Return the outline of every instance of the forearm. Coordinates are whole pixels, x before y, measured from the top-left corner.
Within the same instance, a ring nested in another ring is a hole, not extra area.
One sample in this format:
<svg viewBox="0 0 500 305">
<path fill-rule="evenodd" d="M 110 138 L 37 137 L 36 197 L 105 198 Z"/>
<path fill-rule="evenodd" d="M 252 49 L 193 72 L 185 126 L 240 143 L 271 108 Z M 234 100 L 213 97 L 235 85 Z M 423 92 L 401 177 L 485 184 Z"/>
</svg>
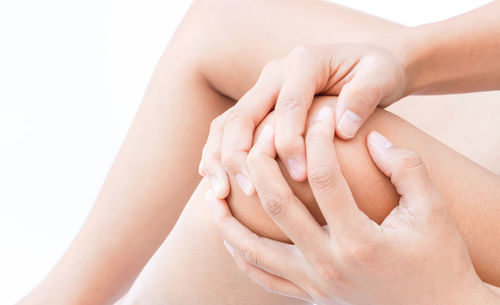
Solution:
<svg viewBox="0 0 500 305">
<path fill-rule="evenodd" d="M 389 39 L 383 39 L 379 44 L 393 52 L 401 61 L 405 67 L 408 80 L 407 94 L 431 94 L 456 93 L 493 90 L 500 89 L 500 0 L 494 2 L 462 15 L 440 22 L 402 29 L 393 33 Z"/>
</svg>

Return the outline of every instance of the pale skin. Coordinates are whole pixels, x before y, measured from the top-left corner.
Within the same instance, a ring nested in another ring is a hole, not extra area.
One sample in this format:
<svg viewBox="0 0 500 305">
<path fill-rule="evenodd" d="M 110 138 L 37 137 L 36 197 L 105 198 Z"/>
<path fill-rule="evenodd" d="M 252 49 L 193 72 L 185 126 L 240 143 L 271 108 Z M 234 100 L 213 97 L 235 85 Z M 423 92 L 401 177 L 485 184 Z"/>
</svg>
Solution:
<svg viewBox="0 0 500 305">
<path fill-rule="evenodd" d="M 254 129 L 274 106 L 276 111 L 276 149 L 294 180 L 302 181 L 307 177 L 303 136 L 306 115 L 315 94 L 340 96 L 336 108 L 336 134 L 343 139 L 351 139 L 377 106 L 386 107 L 410 94 L 436 94 L 493 90 L 500 89 L 500 17 L 500 1 L 495 1 L 469 13 L 438 23 L 402 29 L 361 44 L 334 44 L 296 48 L 285 58 L 273 60 L 266 65 L 255 85 L 245 94 L 237 104 L 216 120 L 218 125 L 209 135 L 200 167 L 200 174 L 209 176 L 215 195 L 223 199 L 229 192 L 225 170 L 236 179 L 241 189 L 247 194 L 253 193 L 253 185 L 249 178 L 245 160 L 252 143 Z"/>
<path fill-rule="evenodd" d="M 47 278 L 19 304 L 109 304 L 124 294 L 155 251 L 164 242 L 132 290 L 129 301 L 153 300 L 161 304 L 210 304 L 292 304 L 290 299 L 270 294 L 240 273 L 225 250 L 213 227 L 203 196 L 209 185 L 204 182 L 197 188 L 172 234 L 165 239 L 199 180 L 196 172 L 202 146 L 206 138 L 211 120 L 224 111 L 248 91 L 256 80 L 266 62 L 276 57 L 284 56 L 298 45 L 365 41 L 403 28 L 392 23 L 320 1 L 213 1 L 196 1 L 180 27 L 160 63 L 129 134 L 86 224 L 67 253 Z M 499 277 L 491 256 L 498 255 L 497 249 L 487 250 L 484 244 L 499 245 L 492 232 L 496 231 L 495 204 L 496 176 L 464 158 L 407 124 L 395 125 L 391 121 L 377 126 L 388 137 L 394 136 L 384 129 L 403 130 L 394 142 L 398 145 L 411 144 L 413 149 L 421 154 L 428 149 L 430 155 L 441 151 L 450 161 L 447 169 L 465 167 L 459 171 L 446 170 L 442 177 L 470 174 L 474 183 L 471 194 L 477 202 L 457 202 L 450 210 L 467 244 L 475 265 L 489 266 L 483 273 L 491 283 Z M 416 98 L 398 106 L 398 113 L 411 113 L 405 116 L 456 149 L 491 169 L 497 170 L 495 126 L 496 118 L 487 116 L 499 110 L 493 93 L 479 97 L 441 97 L 437 99 Z M 411 116 L 422 103 L 432 104 L 436 115 L 448 113 L 450 109 L 464 109 L 447 121 L 449 128 L 433 127 L 431 122 L 421 121 Z M 234 206 L 241 202 L 242 213 L 248 200 L 254 202 L 247 214 L 249 220 L 266 225 L 270 234 L 281 234 L 265 215 L 257 201 L 235 191 Z M 339 153 L 339 159 L 348 160 L 354 152 L 359 151 L 359 161 L 370 164 L 369 158 L 362 146 L 345 146 L 345 154 Z M 468 116 L 472 99 L 483 115 L 479 123 Z M 440 191 L 456 192 L 463 184 L 447 187 L 446 179 L 438 180 L 442 185 Z M 369 215 L 377 217 L 386 213 L 393 203 L 389 201 L 387 206 L 376 208 Z M 340 162 L 351 169 L 351 177 L 357 177 L 360 170 L 352 166 L 360 162 Z M 367 176 L 381 177 L 372 164 L 358 181 Z M 429 171 L 442 169 L 437 159 L 434 165 L 428 163 Z M 304 18 L 290 22 L 287 16 L 300 13 Z M 470 126 L 465 133 L 456 133 L 464 123 Z M 380 191 L 380 197 L 392 197 L 385 188 Z M 420 140 L 404 142 L 410 134 Z M 463 145 L 464 139 L 478 149 L 470 150 L 471 145 Z M 258 52 L 246 46 L 260 46 Z M 266 14 L 272 15 L 273 19 L 261 18 Z M 247 21 L 255 17 L 255 23 Z"/>
<path fill-rule="evenodd" d="M 313 112 L 307 132 L 306 143 L 308 180 L 320 209 L 326 220 L 326 225 L 320 226 L 301 201 L 295 196 L 281 172 L 277 162 L 274 144 L 274 125 L 267 123 L 248 155 L 248 167 L 261 203 L 273 220 L 292 241 L 293 245 L 258 236 L 254 234 L 233 217 L 226 202 L 215 197 L 212 191 L 207 192 L 207 200 L 210 204 L 214 220 L 229 252 L 242 270 L 254 280 L 271 291 L 320 305 L 337 304 L 453 304 L 500 304 L 500 298 L 493 289 L 479 279 L 470 259 L 465 243 L 455 225 L 443 198 L 435 186 L 420 157 L 412 151 L 397 148 L 386 138 L 374 130 L 368 135 L 367 144 L 371 158 L 380 170 L 389 178 L 400 196 L 399 203 L 379 225 L 360 211 L 339 166 L 334 145 L 335 122 L 332 107 L 323 104 L 320 110 Z"/>
</svg>

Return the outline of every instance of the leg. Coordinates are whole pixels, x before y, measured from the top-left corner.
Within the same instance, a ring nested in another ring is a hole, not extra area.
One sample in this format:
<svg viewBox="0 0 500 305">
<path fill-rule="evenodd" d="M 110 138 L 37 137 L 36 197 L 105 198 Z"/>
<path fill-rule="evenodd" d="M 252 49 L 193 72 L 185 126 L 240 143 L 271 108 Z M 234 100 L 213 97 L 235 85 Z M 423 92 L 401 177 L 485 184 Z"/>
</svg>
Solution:
<svg viewBox="0 0 500 305">
<path fill-rule="evenodd" d="M 160 63 L 131 130 L 88 219 L 74 243 L 50 275 L 22 304 L 37 304 L 41 300 L 67 304 L 103 304 L 117 298 L 130 284 L 171 228 L 198 179 L 195 170 L 209 121 L 229 106 L 228 100 L 216 92 L 236 100 L 252 85 L 264 63 L 273 57 L 285 55 L 291 48 L 301 44 L 360 41 L 399 28 L 395 24 L 321 1 L 280 0 L 230 1 L 201 0 L 194 3 Z M 492 115 L 496 111 L 486 111 Z"/>
<path fill-rule="evenodd" d="M 378 170 L 371 160 L 366 149 L 365 139 L 368 132 L 374 129 L 381 131 L 395 144 L 417 151 L 424 159 L 435 182 L 444 196 L 468 245 L 476 268 L 483 279 L 495 284 L 500 284 L 500 264 L 492 263 L 500 253 L 500 238 L 496 232 L 500 229 L 496 216 L 500 211 L 496 203 L 500 198 L 500 179 L 494 175 L 448 148 L 403 120 L 383 110 L 378 110 L 353 141 L 345 142 L 338 140 L 337 145 L 338 156 L 344 174 L 361 209 L 374 220 L 381 221 L 396 204 L 398 197 L 389 181 Z M 223 247 L 222 241 L 214 231 L 203 195 L 208 188 L 205 179 L 195 191 L 175 228 L 143 271 L 126 297 L 122 304 L 221 304 L 303 304 L 299 300 L 273 299 L 264 290 L 242 276 Z M 247 197 L 235 187 L 228 201 L 235 216 L 260 235 L 283 240 L 287 239 L 265 213 L 256 196 Z M 325 223 L 306 183 L 296 184 L 287 176 L 294 192 L 304 201 L 320 223 Z M 333 106 L 334 98 L 323 98 L 315 101 L 315 108 L 328 104 Z M 471 223 L 482 223 L 480 227 Z"/>
<path fill-rule="evenodd" d="M 211 89 L 199 72 L 197 66 L 197 55 L 187 50 L 189 43 L 182 34 L 185 28 L 182 24 L 158 66 L 128 135 L 87 220 L 71 247 L 47 278 L 19 304 L 107 304 L 124 293 L 174 225 L 186 202 L 200 180 L 196 166 L 201 156 L 201 149 L 208 132 L 209 124 L 214 117 L 228 108 L 232 103 Z"/>
<path fill-rule="evenodd" d="M 300 45 L 372 41 L 378 36 L 402 28 L 399 25 L 324 1 L 274 0 L 233 1 L 229 0 L 215 1 L 199 2 L 199 9 L 210 9 L 216 13 L 205 17 L 207 23 L 204 34 L 209 33 L 211 40 L 201 42 L 204 53 L 201 70 L 213 87 L 223 94 L 237 100 L 254 84 L 263 66 L 272 58 L 285 56 L 293 48 Z M 500 147 L 500 138 L 498 134 L 500 123 L 496 115 L 500 110 L 500 91 L 495 92 L 427 97 L 410 97 L 399 103 L 394 104 L 389 110 L 409 121 L 459 152 L 495 172 L 500 174 L 500 164 L 497 152 Z"/>
</svg>

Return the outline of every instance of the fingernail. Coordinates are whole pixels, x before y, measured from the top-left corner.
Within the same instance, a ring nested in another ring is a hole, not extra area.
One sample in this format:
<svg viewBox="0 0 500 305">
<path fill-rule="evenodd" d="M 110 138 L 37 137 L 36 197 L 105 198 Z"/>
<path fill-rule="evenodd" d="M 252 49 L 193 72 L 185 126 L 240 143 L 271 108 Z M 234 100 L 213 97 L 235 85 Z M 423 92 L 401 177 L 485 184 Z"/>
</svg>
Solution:
<svg viewBox="0 0 500 305">
<path fill-rule="evenodd" d="M 290 158 L 289 160 L 288 158 L 287 164 L 290 174 L 294 179 L 301 179 L 301 168 L 300 163 L 296 160 L 292 158 Z"/>
<path fill-rule="evenodd" d="M 257 139 L 256 143 L 264 143 L 270 139 L 273 136 L 274 132 L 274 127 L 271 125 L 265 125 L 260 134 L 258 139 Z"/>
<path fill-rule="evenodd" d="M 224 195 L 223 193 L 224 189 L 222 183 L 216 178 L 212 176 L 209 176 L 209 181 L 212 188 L 217 197 L 219 197 L 219 198 Z"/>
<path fill-rule="evenodd" d="M 241 174 L 237 174 L 236 173 L 235 178 L 238 184 L 244 193 L 249 196 L 250 195 L 252 194 L 252 185 L 249 179 L 243 175 Z"/>
<path fill-rule="evenodd" d="M 329 118 L 330 118 L 333 116 L 333 112 L 331 108 L 327 106 L 324 106 L 314 117 L 311 121 L 315 122 Z"/>
<path fill-rule="evenodd" d="M 338 124 L 338 128 L 341 134 L 346 137 L 350 138 L 354 137 L 358 129 L 360 128 L 362 120 L 360 116 L 349 110 L 346 110 L 342 116 Z"/>
<path fill-rule="evenodd" d="M 231 246 L 224 240 L 223 243 L 226 249 L 233 258 L 234 256 L 234 252 L 235 254 L 234 248 Z"/>
<path fill-rule="evenodd" d="M 201 160 L 199 164 L 199 166 L 198 171 L 201 176 L 204 176 L 205 174 L 203 167 L 203 160 Z"/>
<path fill-rule="evenodd" d="M 371 139 L 379 146 L 382 148 L 386 149 L 392 147 L 393 145 L 387 138 L 378 132 L 376 131 L 372 131 L 370 134 Z"/>
</svg>

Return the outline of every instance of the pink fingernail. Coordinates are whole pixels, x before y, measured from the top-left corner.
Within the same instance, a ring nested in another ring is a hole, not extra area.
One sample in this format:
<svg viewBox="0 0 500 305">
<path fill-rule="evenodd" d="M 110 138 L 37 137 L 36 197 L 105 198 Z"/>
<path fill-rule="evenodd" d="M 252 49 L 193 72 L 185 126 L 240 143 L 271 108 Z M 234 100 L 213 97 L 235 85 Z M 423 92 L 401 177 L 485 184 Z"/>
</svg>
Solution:
<svg viewBox="0 0 500 305">
<path fill-rule="evenodd" d="M 312 120 L 314 122 L 322 120 L 333 117 L 333 112 L 331 108 L 327 106 L 324 106 L 314 117 Z"/>
<path fill-rule="evenodd" d="M 289 160 L 288 158 L 287 164 L 290 174 L 292 177 L 293 178 L 297 180 L 297 179 L 301 179 L 301 168 L 300 163 L 296 160 L 292 158 L 290 158 Z"/>
<path fill-rule="evenodd" d="M 220 198 L 222 196 L 223 196 L 224 189 L 222 183 L 216 178 L 212 176 L 209 176 L 209 180 L 210 184 L 211 185 L 216 196 Z"/>
<path fill-rule="evenodd" d="M 273 126 L 268 124 L 264 126 L 256 142 L 257 143 L 262 144 L 260 143 L 264 143 L 267 141 L 271 139 L 274 134 L 274 128 Z"/>
<path fill-rule="evenodd" d="M 360 116 L 353 112 L 349 110 L 346 110 L 342 116 L 338 124 L 338 128 L 341 134 L 346 137 L 350 138 L 354 137 L 359 128 L 360 128 L 362 120 Z"/>
<path fill-rule="evenodd" d="M 238 184 L 244 193 L 249 196 L 252 194 L 253 187 L 252 184 L 248 178 L 241 174 L 237 174 L 236 173 L 235 178 Z"/>
<path fill-rule="evenodd" d="M 392 147 L 393 145 L 387 138 L 378 132 L 376 131 L 372 131 L 370 134 L 371 139 L 373 140 L 375 144 L 376 144 L 382 148 L 386 149 Z"/>
</svg>

